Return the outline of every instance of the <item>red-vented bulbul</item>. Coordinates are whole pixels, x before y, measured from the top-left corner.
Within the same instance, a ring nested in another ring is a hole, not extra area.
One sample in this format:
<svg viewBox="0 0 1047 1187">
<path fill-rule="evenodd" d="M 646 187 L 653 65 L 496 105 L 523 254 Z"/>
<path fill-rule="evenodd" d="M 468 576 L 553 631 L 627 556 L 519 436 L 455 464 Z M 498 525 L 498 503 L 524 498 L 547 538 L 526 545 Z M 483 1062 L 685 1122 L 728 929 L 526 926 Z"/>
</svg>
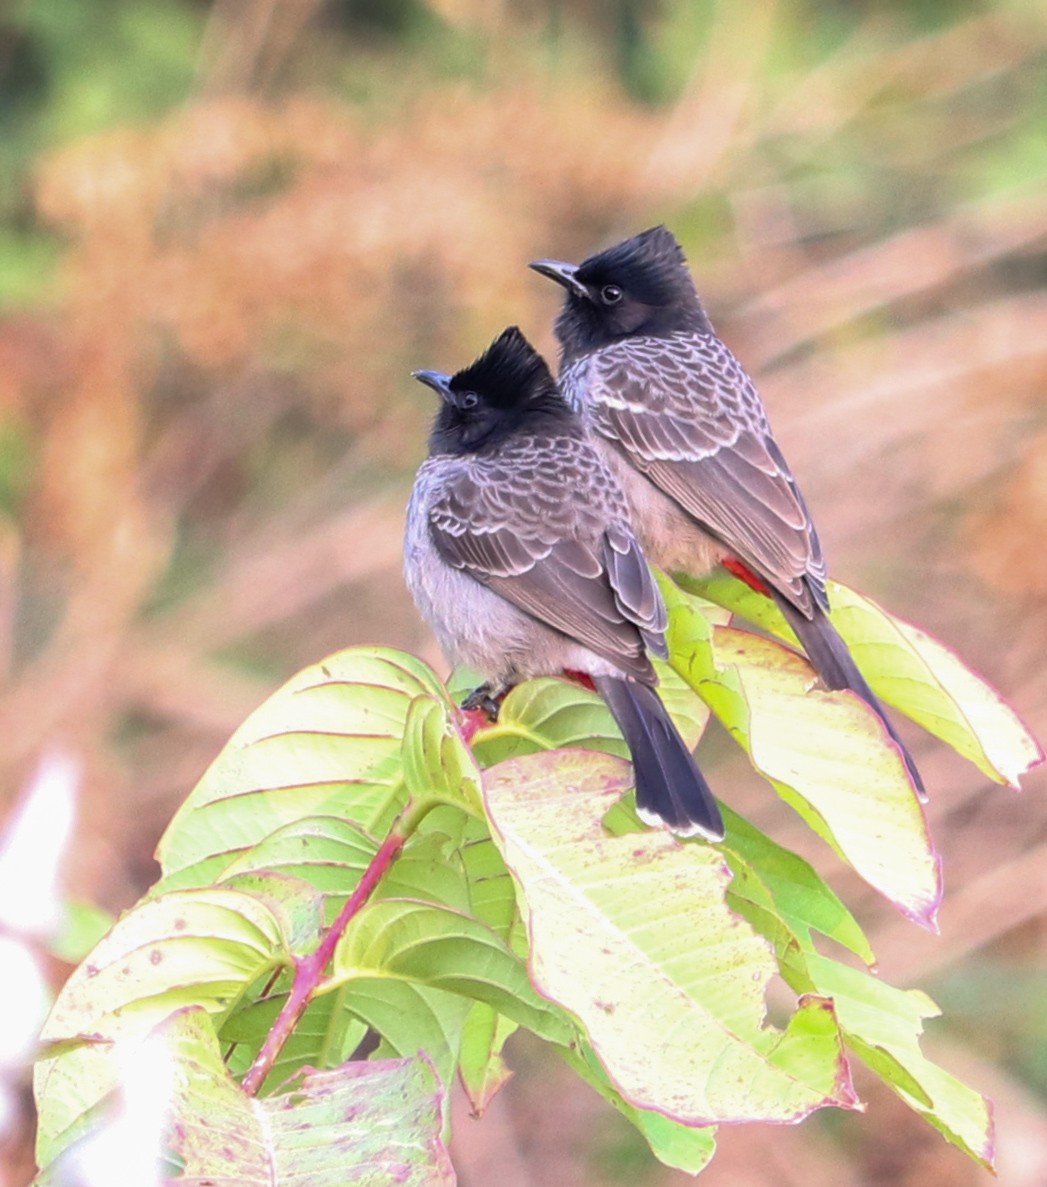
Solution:
<svg viewBox="0 0 1047 1187">
<path fill-rule="evenodd" d="M 650 558 L 665 569 L 700 575 L 720 563 L 775 600 L 828 689 L 851 689 L 876 712 L 904 757 L 913 784 L 923 797 L 923 784 L 913 761 L 828 616 L 825 563 L 813 521 L 791 471 L 774 439 L 760 395 L 740 363 L 713 330 L 688 270 L 682 249 L 669 230 L 660 225 L 574 265 L 555 260 L 537 260 L 529 266 L 566 288 L 566 298 L 555 325 L 561 348 L 560 382 L 567 401 L 580 413 L 601 455 L 626 489 L 636 530 Z"/>
<path fill-rule="evenodd" d="M 656 692 L 657 678 L 647 652 L 665 657 L 666 609 L 629 521 L 627 501 L 619 485 L 588 440 L 580 420 L 564 400 L 545 363 L 515 326 L 505 331 L 476 362 L 452 376 L 429 371 L 414 374 L 442 398 L 430 438 L 429 455 L 417 474 L 408 510 L 405 543 L 405 573 L 412 596 L 450 660 L 479 670 L 493 696 L 527 677 L 577 672 L 589 677 L 616 719 L 633 757 L 638 811 L 644 819 L 662 821 L 676 832 L 721 840 L 725 832 L 717 803 Z"/>
</svg>

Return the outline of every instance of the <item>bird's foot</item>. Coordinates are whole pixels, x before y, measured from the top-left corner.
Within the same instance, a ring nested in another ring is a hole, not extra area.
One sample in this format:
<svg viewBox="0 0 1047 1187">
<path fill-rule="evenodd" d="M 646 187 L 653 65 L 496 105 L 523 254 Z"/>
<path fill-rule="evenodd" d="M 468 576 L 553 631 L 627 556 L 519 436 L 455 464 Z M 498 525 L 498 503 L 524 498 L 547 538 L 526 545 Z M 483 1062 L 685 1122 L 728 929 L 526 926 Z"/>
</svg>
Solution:
<svg viewBox="0 0 1047 1187">
<path fill-rule="evenodd" d="M 510 689 L 504 687 L 497 690 L 489 683 L 484 683 L 472 691 L 461 704 L 461 709 L 466 712 L 482 711 L 492 723 L 497 721 L 501 704 Z"/>
<path fill-rule="evenodd" d="M 471 691 L 468 697 L 463 700 L 462 705 L 463 711 L 469 713 L 479 710 L 487 715 L 489 721 L 496 722 L 499 717 L 499 711 L 512 686 L 507 684 L 496 687 L 492 684 L 483 684 Z"/>
<path fill-rule="evenodd" d="M 486 726 L 497 721 L 501 702 L 509 690 L 504 688 L 496 692 L 490 684 L 484 683 L 466 697 L 456 715 L 459 732 L 466 744 L 470 745 L 476 734 Z"/>
</svg>

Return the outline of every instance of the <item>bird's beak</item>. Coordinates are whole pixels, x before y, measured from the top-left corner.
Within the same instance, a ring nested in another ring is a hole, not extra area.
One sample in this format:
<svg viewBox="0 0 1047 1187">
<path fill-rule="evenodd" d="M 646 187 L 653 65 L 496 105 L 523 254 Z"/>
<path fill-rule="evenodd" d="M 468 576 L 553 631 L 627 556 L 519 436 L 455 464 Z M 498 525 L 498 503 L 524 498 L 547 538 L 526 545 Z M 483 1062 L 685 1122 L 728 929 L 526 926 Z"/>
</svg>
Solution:
<svg viewBox="0 0 1047 1187">
<path fill-rule="evenodd" d="M 446 401 L 452 399 L 451 384 L 452 377 L 446 374 L 434 371 L 420 370 L 412 372 L 412 377 L 418 380 L 436 392 Z"/>
<path fill-rule="evenodd" d="M 586 288 L 577 278 L 578 266 L 558 260 L 544 259 L 531 262 L 528 267 L 540 274 L 553 280 L 578 297 L 589 299 L 589 294 Z"/>
</svg>

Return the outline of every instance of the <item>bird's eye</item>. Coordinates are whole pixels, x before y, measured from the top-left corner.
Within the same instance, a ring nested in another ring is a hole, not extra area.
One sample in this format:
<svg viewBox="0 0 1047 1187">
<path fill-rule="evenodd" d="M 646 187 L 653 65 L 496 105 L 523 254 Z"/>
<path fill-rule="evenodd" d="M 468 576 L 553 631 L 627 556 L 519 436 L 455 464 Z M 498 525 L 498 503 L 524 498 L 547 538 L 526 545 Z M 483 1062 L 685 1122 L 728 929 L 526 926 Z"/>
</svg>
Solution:
<svg viewBox="0 0 1047 1187">
<path fill-rule="evenodd" d="M 615 285 L 606 285 L 601 290 L 600 295 L 602 302 L 606 305 L 614 305 L 621 301 L 623 296 L 623 292 L 621 288 Z"/>
<path fill-rule="evenodd" d="M 468 410 L 475 408 L 479 402 L 479 398 L 476 392 L 468 391 L 461 395 L 459 403 L 461 408 Z"/>
</svg>

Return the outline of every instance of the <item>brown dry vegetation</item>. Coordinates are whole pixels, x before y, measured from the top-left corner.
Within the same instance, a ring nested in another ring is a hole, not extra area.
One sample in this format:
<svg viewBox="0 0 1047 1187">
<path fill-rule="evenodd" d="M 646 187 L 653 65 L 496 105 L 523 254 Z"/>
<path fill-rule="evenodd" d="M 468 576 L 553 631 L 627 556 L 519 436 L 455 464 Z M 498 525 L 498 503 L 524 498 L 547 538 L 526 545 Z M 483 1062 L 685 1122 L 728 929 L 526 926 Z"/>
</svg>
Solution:
<svg viewBox="0 0 1047 1187">
<path fill-rule="evenodd" d="M 940 636 L 1004 691 L 1041 737 L 1047 732 L 1047 204 L 1042 183 L 980 184 L 994 151 L 1043 100 L 1047 21 L 1030 5 L 985 7 L 917 35 L 875 7 L 817 61 L 776 59 L 803 31 L 779 6 L 705 5 L 708 27 L 671 104 L 638 104 L 614 80 L 574 5 L 554 55 L 540 35 L 546 7 L 433 4 L 451 32 L 484 43 L 483 70 L 441 75 L 331 31 L 320 3 L 212 5 L 193 94 L 156 116 L 122 122 L 48 150 L 32 170 L 33 216 L 61 238 L 60 262 L 43 298 L 0 315 L 0 443 L 7 483 L 0 523 L 0 771 L 10 798 L 45 748 L 57 741 L 80 754 L 86 771 L 80 828 L 67 877 L 70 894 L 121 910 L 153 879 L 152 849 L 168 817 L 242 718 L 294 669 L 354 642 L 385 642 L 440 660 L 409 606 L 399 573 L 400 520 L 410 474 L 422 455 L 429 405 L 408 371 L 464 363 L 506 323 L 517 322 L 549 353 L 555 294 L 522 266 L 538 254 L 571 257 L 664 218 L 682 235 L 716 325 L 758 377 L 781 440 L 819 521 L 834 573 Z M 955 1015 L 932 1045 L 946 1064 L 997 1099 L 1001 1184 L 1023 1187 L 1047 1182 L 1047 1030 L 1035 985 L 1047 966 L 1047 831 L 1041 774 L 1015 798 L 912 729 L 947 875 L 941 939 L 913 929 L 853 880 L 720 743 L 713 751 L 714 783 L 731 803 L 828 872 L 868 927 L 888 978 L 934 991 Z M 685 1181 L 642 1162 L 615 1119 L 564 1072 L 521 1046 L 518 1076 L 481 1125 L 460 1118 L 454 1151 L 465 1186 Z M 709 1185 L 983 1184 L 990 1180 L 871 1083 L 867 1115 L 724 1132 Z M 358 103 L 330 84 L 336 66 L 388 91 Z"/>
</svg>

